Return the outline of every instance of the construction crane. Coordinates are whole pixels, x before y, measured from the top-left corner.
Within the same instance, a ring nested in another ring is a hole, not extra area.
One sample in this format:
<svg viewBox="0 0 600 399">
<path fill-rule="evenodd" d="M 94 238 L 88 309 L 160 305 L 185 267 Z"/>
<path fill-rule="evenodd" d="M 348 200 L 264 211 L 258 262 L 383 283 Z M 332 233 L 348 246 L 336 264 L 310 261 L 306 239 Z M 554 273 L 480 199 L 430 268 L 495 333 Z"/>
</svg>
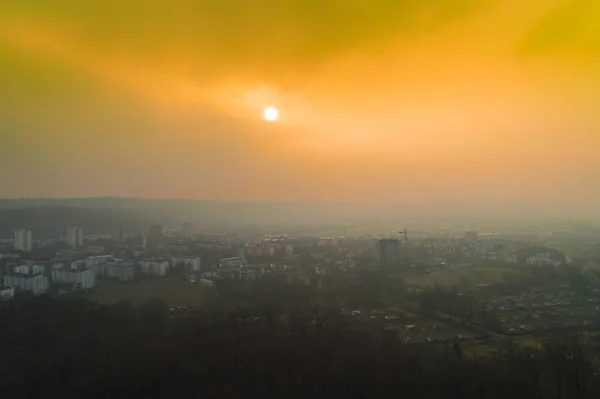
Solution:
<svg viewBox="0 0 600 399">
<path fill-rule="evenodd" d="M 409 247 L 408 246 L 408 231 L 406 227 L 405 228 L 402 232 L 402 230 L 398 231 L 398 232 L 403 238 L 405 248 Z M 431 233 L 426 232 L 412 231 L 411 230 L 411 234 L 417 234 L 426 235 L 430 235 Z"/>
</svg>

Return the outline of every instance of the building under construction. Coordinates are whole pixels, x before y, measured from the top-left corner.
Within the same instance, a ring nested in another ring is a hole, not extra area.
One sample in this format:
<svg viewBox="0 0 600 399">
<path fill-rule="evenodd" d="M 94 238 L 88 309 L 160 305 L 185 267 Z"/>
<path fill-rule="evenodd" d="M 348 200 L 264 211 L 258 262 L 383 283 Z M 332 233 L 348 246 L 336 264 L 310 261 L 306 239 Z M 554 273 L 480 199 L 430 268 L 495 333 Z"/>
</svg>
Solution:
<svg viewBox="0 0 600 399">
<path fill-rule="evenodd" d="M 393 264 L 400 264 L 400 241 L 397 239 L 380 239 L 375 242 L 375 254 L 378 261 L 382 264 L 392 265 Z"/>
</svg>

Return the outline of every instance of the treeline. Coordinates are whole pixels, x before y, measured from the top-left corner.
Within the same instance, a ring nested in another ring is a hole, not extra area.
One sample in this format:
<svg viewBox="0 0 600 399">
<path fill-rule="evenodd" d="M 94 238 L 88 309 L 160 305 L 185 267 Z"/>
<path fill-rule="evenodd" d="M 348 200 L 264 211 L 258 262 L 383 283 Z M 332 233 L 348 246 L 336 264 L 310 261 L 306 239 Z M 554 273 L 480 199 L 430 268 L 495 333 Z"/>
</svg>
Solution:
<svg viewBox="0 0 600 399">
<path fill-rule="evenodd" d="M 168 215 L 167 221 L 178 224 L 191 220 L 198 223 L 242 225 L 246 223 L 253 224 L 257 223 L 262 224 L 275 222 L 280 223 L 284 221 L 304 224 L 305 218 L 295 216 L 296 209 L 311 211 L 313 207 L 300 204 L 281 204 L 270 202 L 234 202 L 202 200 L 166 199 L 114 198 L 106 197 L 104 198 L 44 198 L 22 199 L 0 199 L 0 209 L 60 208 L 61 207 L 71 209 L 75 208 L 100 211 L 109 210 L 117 210 L 138 213 L 142 212 L 151 215 Z M 319 220 L 313 215 L 313 221 Z"/>
<path fill-rule="evenodd" d="M 373 323 L 360 323 L 337 312 L 295 302 L 294 298 L 302 298 L 302 289 L 289 286 L 283 302 L 272 301 L 266 291 L 247 293 L 263 299 L 252 301 L 253 306 L 243 306 L 237 298 L 235 306 L 223 297 L 191 317 L 170 318 L 167 306 L 157 299 L 137 308 L 126 302 L 110 306 L 100 306 L 81 297 L 42 298 L 4 303 L 0 308 L 0 390 L 6 398 L 179 398 L 242 397 L 275 398 L 528 398 L 591 398 L 600 395 L 600 382 L 581 337 L 576 334 L 554 338 L 539 350 L 523 349 L 509 345 L 503 351 L 484 357 L 473 357 L 457 344 L 440 347 L 403 345 L 393 332 L 386 331 Z"/>
</svg>

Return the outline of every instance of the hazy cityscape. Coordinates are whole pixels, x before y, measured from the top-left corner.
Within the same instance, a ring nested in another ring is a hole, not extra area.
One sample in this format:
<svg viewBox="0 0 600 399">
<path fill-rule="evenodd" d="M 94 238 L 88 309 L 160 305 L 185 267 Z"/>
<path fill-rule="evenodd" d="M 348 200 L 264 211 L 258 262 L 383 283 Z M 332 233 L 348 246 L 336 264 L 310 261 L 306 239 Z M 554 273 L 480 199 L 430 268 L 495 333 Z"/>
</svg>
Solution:
<svg viewBox="0 0 600 399">
<path fill-rule="evenodd" d="M 0 399 L 135 399 L 224 398 L 589 399 L 600 397 L 600 0 L 274 0 L 119 0 L 0 0 Z"/>
<path fill-rule="evenodd" d="M 193 215 L 181 224 L 177 212 L 164 225 L 142 220 L 144 213 L 119 219 L 122 210 L 85 208 L 85 202 L 94 203 L 95 199 L 81 200 L 79 207 L 14 200 L 0 210 L 2 226 L 21 226 L 0 240 L 1 294 L 4 323 L 11 321 L 10 312 L 40 301 L 79 301 L 114 310 L 131 306 L 140 308 L 141 316 L 163 321 L 173 335 L 200 328 L 210 313 L 218 310 L 253 328 L 274 322 L 286 331 L 308 333 L 326 315 L 356 331 L 377 331 L 400 344 L 421 347 L 425 350 L 461 352 L 461 359 L 501 356 L 509 351 L 535 350 L 562 337 L 577 337 L 594 369 L 600 348 L 600 225 L 589 222 L 565 221 L 480 221 L 478 231 L 450 218 L 436 222 L 433 218 L 397 225 L 396 229 L 379 228 L 377 219 L 363 225 L 344 225 L 309 223 L 294 225 L 284 219 L 261 226 L 259 215 L 248 225 L 218 224 Z M 139 200 L 150 214 L 159 214 L 163 205 L 159 202 Z M 105 215 L 104 221 L 94 216 L 99 210 Z M 53 237 L 47 231 L 65 231 Z M 40 232 L 29 226 L 45 226 Z M 82 223 L 77 226 L 69 225 L 72 220 Z"/>
</svg>

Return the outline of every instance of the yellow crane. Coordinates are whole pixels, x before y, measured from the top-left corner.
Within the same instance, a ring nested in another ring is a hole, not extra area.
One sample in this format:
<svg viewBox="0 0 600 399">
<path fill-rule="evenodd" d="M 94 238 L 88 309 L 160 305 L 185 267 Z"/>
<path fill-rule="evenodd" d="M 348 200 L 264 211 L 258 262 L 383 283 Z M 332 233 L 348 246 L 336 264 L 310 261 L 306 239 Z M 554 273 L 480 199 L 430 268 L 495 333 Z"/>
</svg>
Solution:
<svg viewBox="0 0 600 399">
<path fill-rule="evenodd" d="M 408 246 L 408 231 L 406 226 L 405 228 L 402 232 L 402 230 L 398 231 L 398 232 L 403 238 L 405 248 L 409 247 Z M 412 231 L 411 230 L 411 234 L 430 235 L 432 234 L 428 232 Z"/>
</svg>

